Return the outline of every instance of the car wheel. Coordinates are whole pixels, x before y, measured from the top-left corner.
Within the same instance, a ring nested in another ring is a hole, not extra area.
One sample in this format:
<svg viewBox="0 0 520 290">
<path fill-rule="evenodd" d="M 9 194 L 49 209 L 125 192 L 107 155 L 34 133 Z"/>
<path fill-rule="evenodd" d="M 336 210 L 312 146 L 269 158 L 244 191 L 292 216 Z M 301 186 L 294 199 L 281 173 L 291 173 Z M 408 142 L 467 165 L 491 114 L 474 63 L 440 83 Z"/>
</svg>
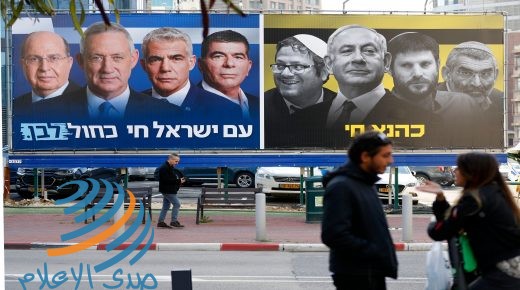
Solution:
<svg viewBox="0 0 520 290">
<path fill-rule="evenodd" d="M 237 176 L 235 180 L 235 184 L 240 188 L 248 188 L 253 187 L 254 183 L 254 176 L 252 173 L 248 172 L 240 172 Z"/>
<path fill-rule="evenodd" d="M 419 182 L 421 184 L 425 183 L 425 182 L 430 180 L 430 178 L 426 175 L 422 173 L 417 173 L 415 176 L 416 178 Z"/>
</svg>

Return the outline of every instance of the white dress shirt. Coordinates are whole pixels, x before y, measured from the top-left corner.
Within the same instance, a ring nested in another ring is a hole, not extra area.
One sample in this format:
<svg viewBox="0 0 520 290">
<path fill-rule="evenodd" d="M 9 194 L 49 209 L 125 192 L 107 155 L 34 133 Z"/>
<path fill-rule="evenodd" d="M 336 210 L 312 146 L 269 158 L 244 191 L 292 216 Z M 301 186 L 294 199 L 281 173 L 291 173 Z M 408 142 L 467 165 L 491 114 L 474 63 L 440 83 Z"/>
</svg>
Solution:
<svg viewBox="0 0 520 290">
<path fill-rule="evenodd" d="M 52 93 L 46 96 L 41 96 L 32 91 L 32 103 L 34 103 L 42 100 L 46 100 L 62 95 L 69 83 L 68 80 L 65 84 L 58 89 Z"/>
<path fill-rule="evenodd" d="M 372 90 L 355 98 L 350 100 L 357 107 L 352 111 L 350 117 L 350 123 L 358 124 L 362 123 L 367 116 L 386 93 L 382 83 Z M 339 90 L 336 97 L 333 101 L 328 113 L 327 120 L 327 127 L 331 126 L 336 122 L 337 122 L 343 110 L 343 106 L 345 102 L 349 99 L 340 92 Z"/>
<path fill-rule="evenodd" d="M 190 81 L 188 81 L 185 86 L 176 92 L 172 94 L 167 97 L 164 97 L 158 94 L 152 86 L 152 97 L 162 100 L 166 99 L 169 103 L 176 105 L 180 107 L 184 101 L 189 91 L 191 86 Z"/>
<path fill-rule="evenodd" d="M 225 98 L 226 99 L 240 106 L 242 113 L 242 115 L 244 119 L 248 119 L 250 118 L 248 100 L 245 94 L 241 88 L 240 87 L 239 98 L 238 100 L 230 97 L 212 87 L 204 81 L 202 81 L 202 85 L 203 89 L 207 91 Z"/>
</svg>

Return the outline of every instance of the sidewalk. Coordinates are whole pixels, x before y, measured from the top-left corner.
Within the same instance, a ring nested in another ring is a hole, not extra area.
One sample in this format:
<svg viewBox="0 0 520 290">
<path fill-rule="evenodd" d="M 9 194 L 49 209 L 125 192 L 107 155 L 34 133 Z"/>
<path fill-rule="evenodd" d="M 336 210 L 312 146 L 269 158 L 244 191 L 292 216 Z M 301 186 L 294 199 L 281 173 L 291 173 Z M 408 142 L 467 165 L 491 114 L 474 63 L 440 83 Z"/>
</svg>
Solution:
<svg viewBox="0 0 520 290">
<path fill-rule="evenodd" d="M 186 226 L 181 229 L 156 228 L 159 210 L 154 209 L 152 215 L 152 226 L 154 230 L 152 249 L 161 250 L 270 250 L 293 251 L 328 251 L 327 247 L 320 242 L 320 223 L 306 223 L 306 217 L 304 212 L 267 212 L 266 225 L 266 241 L 256 241 L 255 211 L 204 211 L 212 222 L 196 225 L 195 220 L 196 214 L 195 210 L 181 210 L 179 221 Z M 66 241 L 61 241 L 61 235 L 87 226 L 83 223 L 75 223 L 73 214 L 67 215 L 63 213 L 63 208 L 48 207 L 44 208 L 4 208 L 4 249 L 28 249 L 56 247 L 62 245 L 83 241 L 110 227 L 113 222 L 107 222 L 90 233 L 74 239 Z M 413 214 L 413 237 L 411 241 L 403 241 L 402 226 L 402 216 L 397 214 L 389 214 L 387 217 L 391 233 L 397 250 L 428 250 L 432 240 L 427 236 L 426 229 L 432 215 L 426 214 Z M 144 225 L 140 224 L 138 230 L 126 242 L 131 244 L 144 229 Z M 106 240 L 97 245 L 96 249 L 102 249 L 112 240 Z M 135 213 L 126 224 L 127 230 L 136 217 Z"/>
</svg>

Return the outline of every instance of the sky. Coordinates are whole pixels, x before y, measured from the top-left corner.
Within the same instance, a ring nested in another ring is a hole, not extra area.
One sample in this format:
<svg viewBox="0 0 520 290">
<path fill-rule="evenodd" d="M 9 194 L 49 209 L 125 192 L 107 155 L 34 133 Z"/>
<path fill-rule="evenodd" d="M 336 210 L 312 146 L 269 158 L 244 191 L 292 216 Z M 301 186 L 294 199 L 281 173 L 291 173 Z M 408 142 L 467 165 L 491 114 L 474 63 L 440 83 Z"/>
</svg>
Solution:
<svg viewBox="0 0 520 290">
<path fill-rule="evenodd" d="M 346 10 L 361 11 L 424 11 L 424 0 L 351 0 L 346 3 L 345 8 Z M 336 10 L 343 11 L 343 3 L 346 0 L 322 0 L 322 10 Z"/>
</svg>

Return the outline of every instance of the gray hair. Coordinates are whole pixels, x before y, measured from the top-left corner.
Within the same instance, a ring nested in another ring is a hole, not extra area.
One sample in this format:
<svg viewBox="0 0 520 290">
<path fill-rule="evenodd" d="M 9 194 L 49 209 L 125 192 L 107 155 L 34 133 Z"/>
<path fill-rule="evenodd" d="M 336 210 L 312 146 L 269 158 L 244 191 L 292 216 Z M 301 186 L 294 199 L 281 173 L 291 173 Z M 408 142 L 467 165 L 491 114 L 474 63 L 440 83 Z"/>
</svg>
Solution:
<svg viewBox="0 0 520 290">
<path fill-rule="evenodd" d="M 356 24 L 352 24 L 354 25 L 349 25 L 343 26 L 334 31 L 329 37 L 327 43 L 327 54 L 331 55 L 331 51 L 332 45 L 336 37 L 343 32 L 349 29 L 360 28 L 368 30 L 374 33 L 375 34 L 380 46 L 381 51 L 383 54 L 387 52 L 387 45 L 386 38 L 381 34 L 374 29 L 363 26 Z"/>
<path fill-rule="evenodd" d="M 486 60 L 491 58 L 493 62 L 494 69 L 497 69 L 497 62 L 495 56 L 491 52 L 491 50 L 484 44 L 479 42 L 473 41 L 465 42 L 458 45 L 449 52 L 446 62 L 446 67 L 453 69 L 456 63 L 460 56 L 465 56 L 475 60 Z"/>
<path fill-rule="evenodd" d="M 129 32 L 121 25 L 117 23 L 112 23 L 109 27 L 102 21 L 91 24 L 85 31 L 83 36 L 80 41 L 80 53 L 83 54 L 88 39 L 94 35 L 95 35 L 107 32 L 119 32 L 124 34 L 127 39 L 129 47 L 131 54 L 135 49 L 134 42 Z"/>
<path fill-rule="evenodd" d="M 161 27 L 151 31 L 143 38 L 142 47 L 143 56 L 146 56 L 149 43 L 153 41 L 172 41 L 179 40 L 185 42 L 187 46 L 187 50 L 189 55 L 193 55 L 193 48 L 191 39 L 188 34 L 179 30 L 175 28 L 169 27 Z"/>
</svg>

